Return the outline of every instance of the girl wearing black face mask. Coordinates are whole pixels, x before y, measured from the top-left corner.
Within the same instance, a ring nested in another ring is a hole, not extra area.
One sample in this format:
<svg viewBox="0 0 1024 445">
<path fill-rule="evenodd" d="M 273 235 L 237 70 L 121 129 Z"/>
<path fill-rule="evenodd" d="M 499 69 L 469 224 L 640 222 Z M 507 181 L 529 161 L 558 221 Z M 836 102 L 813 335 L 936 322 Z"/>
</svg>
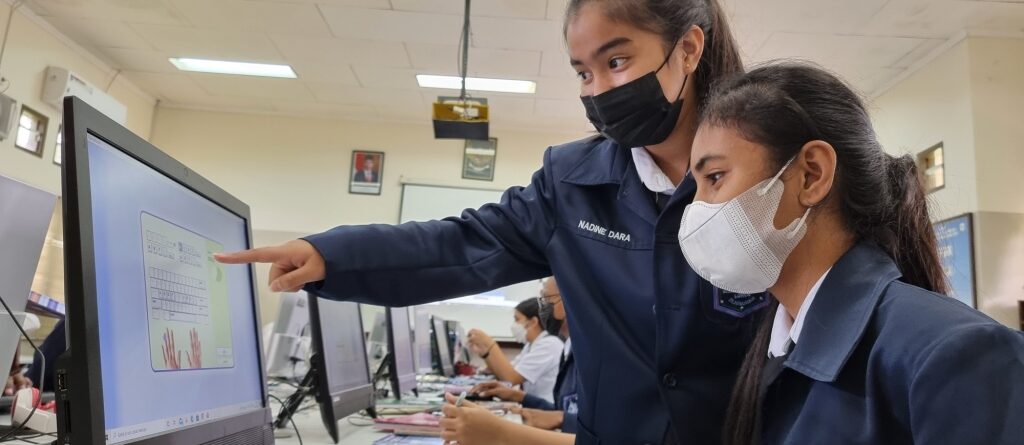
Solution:
<svg viewBox="0 0 1024 445">
<path fill-rule="evenodd" d="M 571 64 L 579 74 L 582 98 L 590 118 L 603 135 L 550 148 L 528 186 L 508 189 L 501 202 L 465 212 L 461 217 L 423 223 L 341 227 L 280 246 L 217 257 L 227 263 L 262 261 L 272 263 L 272 290 L 307 288 L 324 297 L 391 306 L 407 306 L 476 293 L 522 281 L 555 275 L 565 296 L 580 379 L 577 443 L 716 443 L 733 381 L 754 332 L 750 319 L 765 303 L 763 296 L 729 294 L 712 289 L 689 268 L 675 240 L 684 207 L 692 200 L 697 186 L 686 175 L 698 110 L 714 81 L 742 70 L 738 52 L 717 0 L 569 0 L 564 29 Z"/>
</svg>

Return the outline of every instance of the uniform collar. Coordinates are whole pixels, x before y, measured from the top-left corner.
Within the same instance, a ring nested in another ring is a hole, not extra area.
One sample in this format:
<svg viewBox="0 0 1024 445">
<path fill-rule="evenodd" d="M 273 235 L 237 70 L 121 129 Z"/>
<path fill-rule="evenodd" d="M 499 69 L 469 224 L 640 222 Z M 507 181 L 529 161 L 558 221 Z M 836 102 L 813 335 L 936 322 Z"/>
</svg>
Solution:
<svg viewBox="0 0 1024 445">
<path fill-rule="evenodd" d="M 828 274 L 827 270 L 812 287 L 803 301 L 799 309 L 795 319 L 790 316 L 785 307 L 780 304 L 777 308 L 770 339 L 769 348 L 769 353 L 771 357 L 781 357 L 786 355 L 789 343 L 798 344 L 799 340 L 807 313 Z"/>
<path fill-rule="evenodd" d="M 802 340 L 786 362 L 785 366 L 818 381 L 834 382 L 845 364 L 861 340 L 882 295 L 891 282 L 900 278 L 901 274 L 893 260 L 877 245 L 867 242 L 860 242 L 843 255 L 828 274 L 819 291 L 819 296 L 809 308 L 801 334 Z"/>
<path fill-rule="evenodd" d="M 645 147 L 633 147 L 631 151 L 632 158 L 638 175 L 642 183 L 651 191 L 655 193 L 670 195 L 674 194 L 677 187 L 656 163 Z"/>
</svg>

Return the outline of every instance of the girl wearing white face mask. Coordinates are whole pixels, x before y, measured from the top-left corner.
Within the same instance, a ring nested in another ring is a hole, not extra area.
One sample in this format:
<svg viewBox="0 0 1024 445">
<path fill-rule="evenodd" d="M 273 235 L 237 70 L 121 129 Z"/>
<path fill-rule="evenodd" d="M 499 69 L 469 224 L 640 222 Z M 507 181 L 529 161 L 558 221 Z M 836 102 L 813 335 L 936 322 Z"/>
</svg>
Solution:
<svg viewBox="0 0 1024 445">
<path fill-rule="evenodd" d="M 821 69 L 797 64 L 782 64 L 759 68 L 724 84 L 710 99 L 696 136 L 691 161 L 699 192 L 684 213 L 678 238 L 685 257 L 697 273 L 723 289 L 744 293 L 769 291 L 779 304 L 768 312 L 740 371 L 724 429 L 725 444 L 919 444 L 950 443 L 1019 444 L 1024 436 L 1024 423 L 1013 421 L 1024 411 L 1024 337 L 944 294 L 948 289 L 936 250 L 936 239 L 912 157 L 893 158 L 880 147 L 863 103 L 846 85 Z"/>
<path fill-rule="evenodd" d="M 514 310 L 514 323 L 509 327 L 515 339 L 524 345 L 522 352 L 510 361 L 490 336 L 480 330 L 474 329 L 469 332 L 467 343 L 472 351 L 484 358 L 488 368 L 498 380 L 510 382 L 522 386 L 524 392 L 551 402 L 558 371 L 560 359 L 564 348 L 563 342 L 555 335 L 550 334 L 552 319 L 549 313 L 543 313 L 537 299 L 531 298 L 520 303 Z"/>
</svg>

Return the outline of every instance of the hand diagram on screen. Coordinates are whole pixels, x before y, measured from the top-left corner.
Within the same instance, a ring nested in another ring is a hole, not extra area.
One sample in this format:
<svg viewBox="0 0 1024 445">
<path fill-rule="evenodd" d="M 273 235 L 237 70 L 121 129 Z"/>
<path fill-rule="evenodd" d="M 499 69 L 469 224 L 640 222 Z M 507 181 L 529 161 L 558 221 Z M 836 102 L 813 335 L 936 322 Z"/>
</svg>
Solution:
<svg viewBox="0 0 1024 445">
<path fill-rule="evenodd" d="M 180 362 L 181 364 L 181 352 L 176 349 L 173 331 L 168 328 L 163 336 L 164 342 L 162 346 L 164 362 L 166 369 L 181 369 Z"/>
<path fill-rule="evenodd" d="M 202 368 L 202 349 L 198 331 L 194 328 L 189 331 L 191 349 L 187 356 L 190 368 Z"/>
</svg>

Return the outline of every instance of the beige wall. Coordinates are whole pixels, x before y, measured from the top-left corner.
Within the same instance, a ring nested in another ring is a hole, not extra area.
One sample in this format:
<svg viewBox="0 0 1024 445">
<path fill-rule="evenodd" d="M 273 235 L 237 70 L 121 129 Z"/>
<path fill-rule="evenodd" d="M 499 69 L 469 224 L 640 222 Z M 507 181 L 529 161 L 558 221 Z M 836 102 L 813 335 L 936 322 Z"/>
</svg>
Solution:
<svg viewBox="0 0 1024 445">
<path fill-rule="evenodd" d="M 939 220 L 965 213 L 975 213 L 975 275 L 977 308 L 1010 327 L 1020 328 L 1017 300 L 1024 300 L 1024 198 L 1024 144 L 1024 49 L 1024 39 L 1003 39 L 971 37 L 963 40 L 872 102 L 873 117 L 881 142 L 893 153 L 917 153 L 940 141 L 944 143 L 946 187 L 930 195 L 933 219 Z"/>
<path fill-rule="evenodd" d="M 434 140 L 428 116 L 424 116 L 425 125 L 368 123 L 324 119 L 226 113 L 159 108 L 151 142 L 250 205 L 253 213 L 253 228 L 261 230 L 306 233 L 324 230 L 341 224 L 398 223 L 401 193 L 400 177 L 412 178 L 419 182 L 448 184 L 456 186 L 497 189 L 528 183 L 533 172 L 541 166 L 543 152 L 548 146 L 580 138 L 582 134 L 529 133 L 495 130 L 491 132 L 498 141 L 495 181 L 490 182 L 461 179 L 463 140 Z M 353 149 L 385 151 L 382 194 L 378 196 L 353 195 L 347 192 Z"/>
<path fill-rule="evenodd" d="M 978 207 L 979 211 L 1024 213 L 1024 179 L 1024 39 L 1001 39 L 973 38 L 969 40 L 970 50 L 970 74 L 973 108 L 974 134 L 976 153 L 976 172 L 978 195 Z"/>
<path fill-rule="evenodd" d="M 946 187 L 930 195 L 933 218 L 943 219 L 967 212 L 978 211 L 978 202 L 973 111 L 967 41 L 962 41 L 929 64 L 873 101 L 870 105 L 875 128 L 880 141 L 887 151 L 895 155 L 910 153 L 914 155 L 940 142 L 944 143 Z"/>
<path fill-rule="evenodd" d="M 60 193 L 60 169 L 53 161 L 56 137 L 62 118 L 59 110 L 41 100 L 41 96 L 45 70 L 49 66 L 63 67 L 77 73 L 94 85 L 102 89 L 107 86 L 114 77 L 115 71 L 67 41 L 49 25 L 34 18 L 34 14 L 25 7 L 20 7 L 14 15 L 0 74 L 11 82 L 6 94 L 19 102 L 19 108 L 23 104 L 47 116 L 49 120 L 43 156 L 39 158 L 14 146 L 15 123 L 9 137 L 0 143 L 0 173 L 58 194 Z M 152 120 L 154 101 L 152 97 L 144 93 L 122 78 L 116 78 L 110 88 L 109 94 L 128 107 L 127 127 L 144 138 L 148 138 Z M 0 28 L 5 22 L 11 7 L 6 2 L 0 2 Z"/>
</svg>

